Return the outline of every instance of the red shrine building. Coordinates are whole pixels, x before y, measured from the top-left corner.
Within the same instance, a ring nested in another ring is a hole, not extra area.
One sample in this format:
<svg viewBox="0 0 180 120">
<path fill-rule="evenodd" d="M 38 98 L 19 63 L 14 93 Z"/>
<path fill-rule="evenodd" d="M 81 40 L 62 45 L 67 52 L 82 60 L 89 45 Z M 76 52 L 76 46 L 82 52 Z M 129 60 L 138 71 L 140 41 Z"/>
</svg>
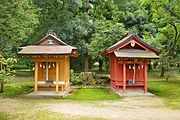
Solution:
<svg viewBox="0 0 180 120">
<path fill-rule="evenodd" d="M 147 92 L 147 65 L 151 62 L 149 61 L 153 59 L 157 59 L 160 58 L 156 55 L 158 51 L 154 48 L 149 45 L 142 40 L 136 35 L 132 34 L 129 35 L 121 40 L 115 44 L 106 49 L 104 53 L 103 52 L 103 56 L 109 56 L 110 64 L 110 86 L 117 90 L 123 90 L 124 93 L 126 90 L 130 90 L 141 89 L 145 91 L 143 92 Z"/>
</svg>

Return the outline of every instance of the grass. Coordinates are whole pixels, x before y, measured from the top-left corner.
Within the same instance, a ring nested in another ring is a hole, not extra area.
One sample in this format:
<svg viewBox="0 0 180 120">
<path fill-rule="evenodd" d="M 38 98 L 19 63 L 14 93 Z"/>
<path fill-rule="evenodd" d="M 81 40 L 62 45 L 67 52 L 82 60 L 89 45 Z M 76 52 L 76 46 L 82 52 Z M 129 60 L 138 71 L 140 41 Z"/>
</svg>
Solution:
<svg viewBox="0 0 180 120">
<path fill-rule="evenodd" d="M 158 75 L 159 71 L 153 72 L 155 71 L 151 72 L 150 71 L 149 78 L 149 84 L 148 89 L 149 91 L 157 96 L 158 96 L 164 99 L 165 101 L 165 105 L 172 108 L 179 109 L 180 109 L 180 77 L 178 72 L 174 72 L 173 71 L 172 76 L 168 82 L 166 82 L 164 78 L 160 78 Z"/>
<path fill-rule="evenodd" d="M 33 84 L 29 83 L 16 83 L 14 84 L 7 84 L 5 85 L 5 89 L 4 93 L 1 93 L 0 95 L 4 97 L 11 97 L 9 98 L 15 97 L 22 94 L 29 93 L 31 90 L 32 92 Z"/>
<path fill-rule="evenodd" d="M 32 72 L 17 72 L 15 77 L 13 81 L 10 81 L 7 83 L 5 85 L 4 93 L 1 93 L 0 96 L 7 97 L 11 97 L 9 98 L 15 97 L 19 95 L 27 93 L 31 91 L 32 91 L 33 87 L 33 77 Z"/>
<path fill-rule="evenodd" d="M 30 71 L 17 71 L 16 76 L 14 80 L 15 81 L 10 82 L 6 84 L 5 85 L 5 90 L 3 94 L 0 94 L 0 96 L 12 98 L 22 94 L 25 94 L 33 90 L 33 73 Z M 93 101 L 110 100 L 119 100 L 120 98 L 119 96 L 110 92 L 109 89 L 103 88 L 88 88 L 86 89 L 78 89 L 74 90 L 71 96 L 64 97 L 63 100 L 68 99 L 68 100 L 83 101 Z"/>
<path fill-rule="evenodd" d="M 7 99 L 9 102 L 5 102 L 6 99 L 3 98 L 2 98 L 0 110 L 0 120 L 12 120 L 16 119 L 21 120 L 50 120 L 48 119 L 55 120 L 88 120 L 105 120 L 101 118 L 95 118 L 79 116 L 73 116 L 66 114 L 53 112 L 42 109 L 36 110 L 36 108 L 35 107 L 42 103 L 58 103 L 63 102 L 67 100 L 81 102 L 86 102 L 93 101 L 91 102 L 110 100 L 120 100 L 121 98 L 115 94 L 111 93 L 107 88 L 87 88 L 77 89 L 72 92 L 72 95 L 63 98 L 53 99 L 37 99 L 33 98 L 29 99 L 20 97 L 19 99 L 18 97 L 19 95 L 24 94 L 32 90 L 33 84 L 33 76 L 32 72 L 18 72 L 16 77 L 14 81 L 7 83 L 5 87 L 5 91 L 2 95 L 1 93 L 0 96 L 13 98 L 11 99 Z M 149 88 L 148 86 L 149 91 L 162 98 L 165 100 L 165 104 L 166 106 L 171 108 L 180 109 L 180 80 L 179 73 L 175 73 L 173 77 L 171 78 L 170 78 L 169 82 L 165 82 L 164 79 L 159 77 L 158 74 L 159 71 L 150 71 L 149 74 L 148 78 L 149 82 Z M 13 97 L 17 97 L 18 100 L 17 100 Z M 11 107 L 7 109 L 6 110 L 7 106 Z M 16 102 L 13 101 L 16 100 Z"/>
<path fill-rule="evenodd" d="M 23 112 L 25 113 L 8 114 L 4 112 L 0 112 L 0 120 L 17 120 L 15 119 L 20 120 L 106 120 L 102 118 L 94 118 L 88 117 L 78 116 L 74 116 L 66 114 L 59 113 L 47 111 L 48 110 L 44 111 L 46 110 L 42 111 L 37 111 L 34 113 L 27 113 Z"/>
<path fill-rule="evenodd" d="M 95 101 L 110 100 L 119 100 L 120 98 L 119 96 L 115 94 L 110 92 L 109 89 L 103 88 L 83 88 L 81 89 L 77 89 L 73 91 L 71 96 L 67 96 L 65 99 L 73 100 L 78 101 Z"/>
<path fill-rule="evenodd" d="M 10 120 L 12 118 L 9 116 L 10 115 L 4 112 L 0 112 L 0 120 Z"/>
<path fill-rule="evenodd" d="M 180 109 L 180 82 L 170 81 L 172 82 L 158 81 L 150 81 L 149 84 L 149 88 L 148 88 L 150 92 L 165 99 L 165 104 L 168 106 L 172 108 L 179 109 Z"/>
<path fill-rule="evenodd" d="M 165 82 L 165 79 L 159 77 L 159 71 L 157 70 L 153 71 L 149 71 L 148 73 L 148 77 L 149 83 L 148 90 L 154 94 L 161 97 L 161 98 L 165 99 L 165 104 L 170 107 L 178 109 L 180 109 L 180 77 L 178 72 L 173 72 L 172 76 L 169 81 L 170 82 Z M 1 93 L 0 96 L 7 97 L 15 97 L 19 95 L 24 94 L 32 90 L 33 88 L 33 76 L 32 72 L 20 72 L 18 71 L 14 81 L 6 84 L 5 87 L 5 91 L 2 95 Z M 92 101 L 111 100 L 118 100 L 121 98 L 120 97 L 110 92 L 109 91 L 108 89 L 92 88 L 86 88 L 82 89 L 77 89 L 74 91 L 73 91 L 71 96 L 68 96 L 62 99 L 65 100 L 84 101 Z"/>
</svg>

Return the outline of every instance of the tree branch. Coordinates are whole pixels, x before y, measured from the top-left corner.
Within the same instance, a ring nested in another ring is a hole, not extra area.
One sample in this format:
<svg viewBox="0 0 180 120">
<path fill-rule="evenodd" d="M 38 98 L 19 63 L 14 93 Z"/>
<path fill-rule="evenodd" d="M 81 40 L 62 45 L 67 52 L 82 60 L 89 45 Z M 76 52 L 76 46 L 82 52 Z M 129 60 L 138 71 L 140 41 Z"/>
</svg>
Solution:
<svg viewBox="0 0 180 120">
<path fill-rule="evenodd" d="M 168 8 L 168 6 L 170 3 L 170 1 L 168 5 L 166 5 L 162 4 L 162 5 L 166 11 L 168 11 L 170 14 L 178 19 L 179 19 L 178 13 L 177 15 L 173 10 L 172 10 Z M 173 2 L 172 0 L 171 2 Z"/>
<path fill-rule="evenodd" d="M 175 32 L 175 36 L 171 46 L 170 47 L 167 53 L 169 54 L 175 46 L 180 35 L 179 34 L 176 26 L 175 23 L 169 23 L 170 25 L 174 27 Z"/>
</svg>

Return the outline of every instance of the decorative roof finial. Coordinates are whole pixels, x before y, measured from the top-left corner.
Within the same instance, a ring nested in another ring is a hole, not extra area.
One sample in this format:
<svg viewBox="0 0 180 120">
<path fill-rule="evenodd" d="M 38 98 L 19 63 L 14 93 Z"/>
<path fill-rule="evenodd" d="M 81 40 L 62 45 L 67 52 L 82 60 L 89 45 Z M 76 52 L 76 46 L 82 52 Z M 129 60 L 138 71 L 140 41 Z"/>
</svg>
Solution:
<svg viewBox="0 0 180 120">
<path fill-rule="evenodd" d="M 137 31 L 136 28 L 130 28 L 129 27 L 128 32 L 129 30 L 128 35 L 132 34 L 137 35 Z"/>
<path fill-rule="evenodd" d="M 48 35 L 52 35 L 56 36 L 56 33 L 52 30 L 47 30 L 49 31 L 45 34 Z"/>
</svg>

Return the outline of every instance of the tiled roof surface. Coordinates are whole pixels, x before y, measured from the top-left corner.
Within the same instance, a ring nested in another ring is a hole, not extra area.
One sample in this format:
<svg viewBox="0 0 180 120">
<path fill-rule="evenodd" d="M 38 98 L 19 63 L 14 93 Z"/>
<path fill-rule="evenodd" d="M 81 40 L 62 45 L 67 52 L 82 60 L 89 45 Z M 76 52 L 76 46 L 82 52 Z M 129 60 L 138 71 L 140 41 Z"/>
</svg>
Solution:
<svg viewBox="0 0 180 120">
<path fill-rule="evenodd" d="M 159 58 L 155 53 L 151 51 L 147 51 L 138 49 L 122 49 L 118 51 L 114 51 L 116 57 L 125 58 L 142 58 L 146 59 L 146 58 L 150 59 L 154 59 Z"/>
<path fill-rule="evenodd" d="M 62 46 L 58 45 L 34 45 L 30 46 L 22 47 L 22 50 L 17 54 L 26 55 L 41 55 L 45 54 L 52 55 L 65 54 L 69 54 L 71 53 L 73 49 L 77 49 L 77 48 L 70 46 L 66 45 Z"/>
</svg>

